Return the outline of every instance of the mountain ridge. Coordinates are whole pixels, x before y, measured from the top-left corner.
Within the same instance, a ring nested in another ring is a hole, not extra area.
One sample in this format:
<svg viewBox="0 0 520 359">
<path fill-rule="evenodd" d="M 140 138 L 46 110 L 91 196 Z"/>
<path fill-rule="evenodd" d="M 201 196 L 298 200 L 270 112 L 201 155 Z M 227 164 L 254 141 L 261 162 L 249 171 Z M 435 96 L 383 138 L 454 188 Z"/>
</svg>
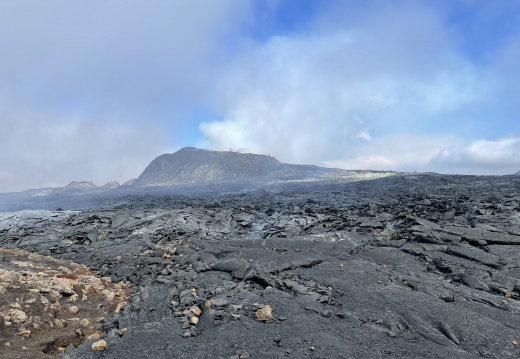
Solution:
<svg viewBox="0 0 520 359">
<path fill-rule="evenodd" d="M 170 186 L 185 184 L 200 184 L 226 181 L 267 179 L 276 180 L 301 179 L 318 176 L 328 173 L 344 172 L 343 170 L 320 167 L 312 165 L 300 165 L 286 164 L 269 155 L 265 155 L 227 151 L 213 151 L 191 147 L 185 147 L 174 153 L 161 155 L 154 159 L 132 185 L 137 187 Z"/>
</svg>

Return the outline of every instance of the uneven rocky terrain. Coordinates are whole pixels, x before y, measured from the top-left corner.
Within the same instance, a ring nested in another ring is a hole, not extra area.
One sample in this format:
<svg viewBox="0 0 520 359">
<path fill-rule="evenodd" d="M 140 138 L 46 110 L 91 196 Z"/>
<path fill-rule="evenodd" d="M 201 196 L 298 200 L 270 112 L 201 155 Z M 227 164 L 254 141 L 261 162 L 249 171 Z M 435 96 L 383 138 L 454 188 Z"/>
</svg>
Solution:
<svg viewBox="0 0 520 359">
<path fill-rule="evenodd" d="M 104 350 L 92 351 L 93 340 L 69 345 L 61 356 L 67 358 L 369 358 L 513 358 L 520 356 L 520 255 L 520 178 L 516 176 L 500 177 L 448 176 L 429 174 L 399 174 L 383 178 L 356 182 L 340 181 L 294 191 L 264 192 L 195 196 L 158 194 L 132 195 L 105 199 L 98 209 L 71 211 L 30 210 L 0 213 L 0 247 L 22 250 L 86 265 L 100 277 L 110 277 L 112 283 L 129 283 L 135 289 L 126 306 L 103 320 L 101 338 L 107 345 Z M 32 338 L 22 336 L 16 349 Z"/>
<path fill-rule="evenodd" d="M 107 315 L 119 312 L 131 290 L 129 283 L 112 283 L 110 277 L 100 278 L 91 273 L 87 267 L 70 261 L 59 260 L 44 256 L 14 249 L 0 249 L 0 358 L 10 359 L 17 358 L 48 358 L 64 350 L 69 345 L 76 346 L 87 339 L 99 341 L 103 329 L 102 325 Z"/>
</svg>

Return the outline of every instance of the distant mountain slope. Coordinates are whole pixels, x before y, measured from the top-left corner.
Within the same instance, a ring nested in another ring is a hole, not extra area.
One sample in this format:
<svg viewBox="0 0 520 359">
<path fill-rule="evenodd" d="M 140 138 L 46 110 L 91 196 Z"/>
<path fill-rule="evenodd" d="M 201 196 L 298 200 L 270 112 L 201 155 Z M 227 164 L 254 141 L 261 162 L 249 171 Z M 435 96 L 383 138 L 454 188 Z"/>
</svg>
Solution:
<svg viewBox="0 0 520 359">
<path fill-rule="evenodd" d="M 161 155 L 151 162 L 137 179 L 128 181 L 121 185 L 117 182 L 110 182 L 102 186 L 86 181 L 74 181 L 63 187 L 51 187 L 35 189 L 12 193 L 0 193 L 0 211 L 16 211 L 24 209 L 72 209 L 101 208 L 111 205 L 113 199 L 142 194 L 184 195 L 219 194 L 254 192 L 314 191 L 325 188 L 332 189 L 345 182 L 379 178 L 394 174 L 390 172 L 365 170 L 344 170 L 307 165 L 284 164 L 271 156 L 246 153 L 226 152 L 203 150 L 191 147 L 186 147 L 172 154 Z"/>
<path fill-rule="evenodd" d="M 194 184 L 223 181 L 242 180 L 256 180 L 262 178 L 267 178 L 275 180 L 301 179 L 311 176 L 315 176 L 325 173 L 342 171 L 340 170 L 323 168 L 315 166 L 283 164 L 272 156 L 246 153 L 202 150 L 192 147 L 186 147 L 174 153 L 162 155 L 153 160 L 135 182 L 134 186 L 144 187 L 149 186 L 171 186 L 181 184 Z"/>
<path fill-rule="evenodd" d="M 519 171 L 514 174 L 512 175 L 519 176 L 520 176 L 520 171 Z"/>
<path fill-rule="evenodd" d="M 110 182 L 102 186 L 99 186 L 89 181 L 73 181 L 63 187 L 50 187 L 31 189 L 19 192 L 4 193 L 0 193 L 0 212 L 5 211 L 15 211 L 25 209 L 54 209 L 60 207 L 75 208 L 65 203 L 80 203 L 85 202 L 89 198 L 104 194 L 122 187 L 130 188 L 127 186 L 122 186 L 116 181 Z"/>
<path fill-rule="evenodd" d="M 99 186 L 89 181 L 71 181 L 67 186 L 63 187 L 54 187 L 31 190 L 28 191 L 35 192 L 30 195 L 35 196 L 51 196 L 67 194 L 85 194 L 98 192 L 102 192 L 120 187 L 120 183 L 116 181 L 110 182 L 102 186 Z"/>
</svg>

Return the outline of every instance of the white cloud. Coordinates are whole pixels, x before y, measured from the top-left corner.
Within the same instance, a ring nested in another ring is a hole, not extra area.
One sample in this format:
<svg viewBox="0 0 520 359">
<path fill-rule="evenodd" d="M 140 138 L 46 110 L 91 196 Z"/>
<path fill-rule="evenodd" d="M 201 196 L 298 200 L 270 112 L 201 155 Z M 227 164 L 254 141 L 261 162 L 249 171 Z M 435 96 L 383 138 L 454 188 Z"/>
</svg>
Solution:
<svg viewBox="0 0 520 359">
<path fill-rule="evenodd" d="M 202 1 L 166 1 L 162 0 L 113 2 L 98 0 L 76 3 L 64 0 L 0 2 L 0 79 L 0 127 L 3 136 L 0 145 L 0 192 L 52 185 L 63 185 L 72 180 L 91 180 L 99 184 L 114 180 L 124 181 L 140 174 L 152 159 L 170 149 L 178 147 L 182 139 L 177 128 L 185 126 L 186 116 L 194 107 L 203 105 L 214 92 L 214 85 L 220 68 L 228 56 L 227 35 L 235 32 L 251 14 L 251 3 L 236 0 Z"/>
<path fill-rule="evenodd" d="M 123 182 L 138 176 L 150 161 L 158 154 L 164 152 L 164 136 L 159 129 L 152 124 L 144 125 L 133 123 L 131 114 L 114 114 L 109 117 L 98 118 L 95 122 L 90 118 L 76 114 L 70 114 L 18 112 L 16 116 L 9 115 L 0 117 L 0 122 L 8 128 L 2 140 L 0 155 L 0 193 L 47 186 L 63 186 L 74 180 L 90 180 L 99 185 L 116 180 Z"/>
<path fill-rule="evenodd" d="M 462 146 L 457 147 L 453 146 L 443 148 L 436 157 L 432 159 L 431 164 L 436 167 L 444 169 L 450 173 L 491 174 L 497 174 L 501 175 L 515 173 L 520 170 L 520 135 L 510 135 L 510 136 L 495 140 L 476 140 Z"/>
<path fill-rule="evenodd" d="M 457 142 L 458 139 L 448 136 L 420 136 L 412 134 L 399 134 L 395 135 L 389 135 L 365 145 L 360 151 L 359 155 L 352 158 L 329 161 L 323 161 L 323 166 L 347 169 L 362 169 L 385 170 L 410 171 L 423 171 L 428 170 L 427 166 L 439 153 L 443 146 L 447 146 Z"/>
<path fill-rule="evenodd" d="M 324 164 L 327 167 L 346 169 L 354 170 L 359 169 L 389 170 L 395 168 L 395 162 L 391 158 L 380 155 L 364 155 L 353 159 L 347 160 L 325 161 Z"/>
<path fill-rule="evenodd" d="M 10 55 L 0 57 L 0 72 L 2 79 L 0 91 L 8 94 L 12 100 L 23 100 L 42 107 L 54 106 L 81 107 L 82 111 L 94 108 L 112 110 L 114 106 L 139 109 L 171 103 L 183 107 L 199 98 L 204 91 L 209 91 L 208 80 L 224 59 L 225 49 L 221 45 L 226 33 L 236 31 L 250 10 L 246 1 L 224 0 L 218 2 L 192 1 L 188 4 L 183 1 L 150 0 L 146 2 L 131 0 L 119 3 L 96 0 L 85 3 L 73 3 L 62 0 L 50 0 L 45 2 L 30 0 L 21 2 L 3 2 L 0 14 L 0 44 L 2 52 Z"/>
<path fill-rule="evenodd" d="M 297 163 L 320 163 L 324 161 L 343 161 L 344 165 L 409 167 L 417 162 L 426 163 L 442 148 L 440 144 L 421 154 L 421 161 L 407 153 L 398 153 L 390 149 L 379 148 L 377 144 L 385 142 L 386 137 L 396 133 L 411 133 L 421 130 L 424 122 L 463 108 L 478 101 L 482 96 L 479 71 L 453 49 L 448 32 L 435 12 L 416 6 L 400 9 L 383 8 L 371 8 L 359 19 L 340 19 L 341 26 L 318 26 L 308 33 L 289 36 L 275 36 L 264 43 L 248 45 L 246 52 L 232 64 L 216 96 L 214 110 L 221 118 L 203 123 L 199 127 L 207 148 L 220 150 L 232 147 L 246 147 L 255 152 L 275 154 L 281 161 Z M 388 152 L 410 161 L 388 160 Z"/>
<path fill-rule="evenodd" d="M 370 134 L 369 129 L 365 129 L 359 133 L 356 137 L 356 139 L 364 140 L 365 141 L 370 142 L 372 139 Z"/>
<path fill-rule="evenodd" d="M 399 102 L 398 100 L 394 98 L 386 97 L 384 95 L 376 94 L 375 95 L 369 96 L 367 97 L 367 101 L 373 105 L 378 107 L 385 108 L 393 106 L 398 104 Z"/>
<path fill-rule="evenodd" d="M 203 1 L 128 0 L 123 4 L 97 0 L 79 4 L 64 0 L 2 2 L 0 14 L 0 48 L 5 56 L 0 56 L 0 128 L 4 137 L 0 143 L 0 192 L 49 185 L 62 185 L 72 180 L 91 180 L 99 184 L 112 180 L 123 181 L 139 174 L 154 156 L 196 141 L 200 130 L 199 146 L 221 150 L 232 148 L 250 152 L 271 153 L 284 162 L 326 164 L 337 167 L 479 173 L 510 172 L 518 166 L 516 136 L 500 138 L 508 132 L 520 132 L 516 116 L 520 110 L 518 98 L 520 35 L 506 37 L 475 65 L 460 46 L 464 39 L 448 21 L 448 3 L 407 1 L 397 3 L 380 0 L 360 2 L 335 1 L 326 3 L 303 31 L 288 31 L 261 41 L 240 36 L 247 21 L 255 22 L 254 2 L 237 0 Z M 202 121 L 186 114 L 209 110 L 216 119 Z M 274 31 L 278 0 L 269 2 L 272 23 L 265 32 Z M 497 6 L 486 5 L 485 17 Z M 477 43 L 473 37 L 466 49 Z"/>
</svg>

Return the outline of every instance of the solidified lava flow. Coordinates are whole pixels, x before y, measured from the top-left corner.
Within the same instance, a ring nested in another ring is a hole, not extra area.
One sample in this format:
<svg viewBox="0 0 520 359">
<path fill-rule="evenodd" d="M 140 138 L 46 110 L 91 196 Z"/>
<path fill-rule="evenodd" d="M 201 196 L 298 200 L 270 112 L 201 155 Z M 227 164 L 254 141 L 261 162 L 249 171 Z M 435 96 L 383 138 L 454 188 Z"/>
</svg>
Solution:
<svg viewBox="0 0 520 359">
<path fill-rule="evenodd" d="M 42 344 L 41 357 L 90 358 L 243 358 L 518 358 L 520 333 L 520 177 L 449 176 L 433 174 L 396 174 L 380 178 L 357 181 L 327 178 L 251 191 L 207 191 L 202 194 L 161 191 L 106 197 L 79 210 L 28 210 L 0 213 L 0 247 L 74 262 L 106 282 L 129 291 L 112 298 L 121 305 L 99 303 L 105 310 L 93 340 L 82 334 L 80 322 L 69 321 L 68 326 L 81 340 L 66 342 L 50 351 Z M 30 318 L 31 295 L 4 296 L 24 284 L 14 271 L 21 271 L 5 253 L 0 266 L 0 297 L 0 346 L 24 359 L 24 350 L 31 347 L 34 318 Z M 51 273 L 73 289 L 83 274 L 70 267 Z M 59 299 L 62 307 L 78 306 L 66 298 Z M 100 300 L 111 299 L 99 287 Z"/>
</svg>

